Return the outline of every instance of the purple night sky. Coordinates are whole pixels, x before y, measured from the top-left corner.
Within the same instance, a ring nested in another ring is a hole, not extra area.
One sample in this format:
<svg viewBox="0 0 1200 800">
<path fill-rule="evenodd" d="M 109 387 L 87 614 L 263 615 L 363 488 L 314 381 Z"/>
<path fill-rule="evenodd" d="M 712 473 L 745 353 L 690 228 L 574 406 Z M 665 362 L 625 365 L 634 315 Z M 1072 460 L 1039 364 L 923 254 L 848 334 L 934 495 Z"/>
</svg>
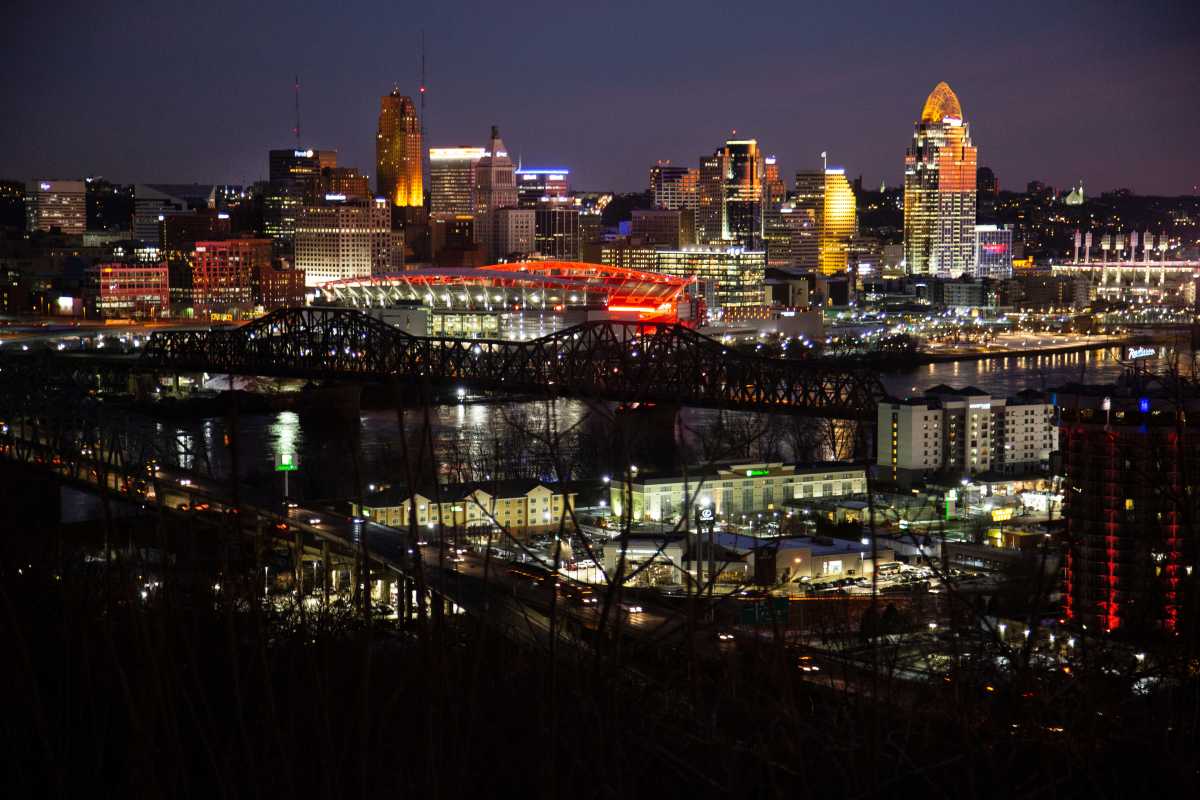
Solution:
<svg viewBox="0 0 1200 800">
<path fill-rule="evenodd" d="M 418 41 L 424 28 L 428 53 L 428 145 L 484 144 L 490 124 L 498 124 L 510 152 L 529 166 L 568 166 L 577 189 L 644 189 L 647 169 L 658 158 L 693 165 L 735 129 L 778 156 L 784 176 L 819 163 L 820 151 L 871 185 L 899 183 L 905 146 L 926 94 L 942 79 L 958 93 L 984 165 L 993 167 L 1003 188 L 1019 189 L 1035 178 L 1060 187 L 1083 178 L 1090 193 L 1123 185 L 1141 193 L 1200 193 L 1200 2 L 827 3 L 771 2 L 596 2 L 584 8 L 568 2 L 228 2 L 15 2 L 4 10 L 0 39 L 7 67 L 0 72 L 0 178 L 103 176 L 119 182 L 253 182 L 267 172 L 267 149 L 293 145 L 293 73 L 301 75 L 303 144 L 339 150 L 339 162 L 372 174 L 378 98 L 396 84 L 415 97 L 418 85 Z"/>
</svg>

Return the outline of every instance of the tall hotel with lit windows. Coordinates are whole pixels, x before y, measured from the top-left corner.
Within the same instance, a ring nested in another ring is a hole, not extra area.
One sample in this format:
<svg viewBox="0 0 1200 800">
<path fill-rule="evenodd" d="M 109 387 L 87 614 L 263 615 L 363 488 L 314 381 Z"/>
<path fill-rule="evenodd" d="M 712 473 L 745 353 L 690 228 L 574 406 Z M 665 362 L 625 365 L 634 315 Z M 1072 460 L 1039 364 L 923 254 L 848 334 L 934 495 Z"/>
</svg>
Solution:
<svg viewBox="0 0 1200 800">
<path fill-rule="evenodd" d="M 401 95 L 397 87 L 388 95 L 382 97 L 378 125 L 376 148 L 377 162 L 377 190 L 379 195 L 388 198 L 392 205 L 398 207 L 420 207 L 424 205 L 424 189 L 422 155 L 423 149 L 421 127 L 416 108 L 411 98 Z"/>
<path fill-rule="evenodd" d="M 476 211 L 475 180 L 476 164 L 487 154 L 483 147 L 458 146 L 433 148 L 429 149 L 430 173 L 430 213 L 437 215 L 473 215 Z"/>
<path fill-rule="evenodd" d="M 973 270 L 976 197 L 977 156 L 958 98 L 945 82 L 940 82 L 927 98 L 905 157 L 904 194 L 904 251 L 907 273 L 956 278 Z"/>
</svg>

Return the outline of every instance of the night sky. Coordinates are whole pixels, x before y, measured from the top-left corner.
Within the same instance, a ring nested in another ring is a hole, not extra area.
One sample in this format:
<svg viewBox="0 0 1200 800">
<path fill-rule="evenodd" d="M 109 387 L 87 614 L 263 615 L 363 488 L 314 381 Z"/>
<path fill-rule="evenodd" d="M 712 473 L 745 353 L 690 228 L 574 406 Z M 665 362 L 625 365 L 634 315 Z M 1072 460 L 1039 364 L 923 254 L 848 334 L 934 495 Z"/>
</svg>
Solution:
<svg viewBox="0 0 1200 800">
<path fill-rule="evenodd" d="M 577 189 L 643 190 L 648 167 L 660 157 L 693 166 L 735 129 L 777 155 L 785 175 L 818 165 L 820 151 L 871 185 L 900 181 L 904 150 L 926 94 L 942 79 L 958 93 L 984 165 L 993 167 L 1003 188 L 1020 189 L 1033 178 L 1062 187 L 1083 177 L 1089 193 L 1123 185 L 1141 193 L 1200 193 L 1200 1 L 952 3 L 656 2 L 432 2 L 95 2 L 7 2 L 0 18 L 0 108 L 0 178 L 69 178 L 98 174 L 120 182 L 250 182 L 266 177 L 268 149 L 293 145 L 293 74 L 300 74 L 303 144 L 339 150 L 339 162 L 374 175 L 374 136 L 379 98 L 395 84 L 417 96 L 420 31 L 426 32 L 428 86 L 427 145 L 484 144 L 490 124 L 498 124 L 510 152 L 529 166 L 567 166 Z"/>
</svg>

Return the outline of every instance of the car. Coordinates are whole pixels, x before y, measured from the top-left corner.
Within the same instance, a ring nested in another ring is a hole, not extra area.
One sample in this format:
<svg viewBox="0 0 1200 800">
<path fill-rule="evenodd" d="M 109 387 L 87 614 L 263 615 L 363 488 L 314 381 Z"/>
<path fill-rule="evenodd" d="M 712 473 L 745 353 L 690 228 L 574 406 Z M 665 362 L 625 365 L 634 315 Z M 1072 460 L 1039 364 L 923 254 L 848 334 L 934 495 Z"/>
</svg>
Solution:
<svg viewBox="0 0 1200 800">
<path fill-rule="evenodd" d="M 622 609 L 627 613 L 631 615 L 641 614 L 644 610 L 641 605 L 633 604 L 622 604 Z"/>
<path fill-rule="evenodd" d="M 187 478 L 182 478 L 178 480 L 179 485 L 182 486 L 187 487 L 192 485 L 192 481 Z"/>
<path fill-rule="evenodd" d="M 311 517 L 306 521 L 311 525 L 318 525 L 322 522 L 321 518 L 317 517 Z"/>
<path fill-rule="evenodd" d="M 721 641 L 729 641 L 735 639 L 734 635 L 730 633 L 719 633 L 717 638 Z"/>
</svg>

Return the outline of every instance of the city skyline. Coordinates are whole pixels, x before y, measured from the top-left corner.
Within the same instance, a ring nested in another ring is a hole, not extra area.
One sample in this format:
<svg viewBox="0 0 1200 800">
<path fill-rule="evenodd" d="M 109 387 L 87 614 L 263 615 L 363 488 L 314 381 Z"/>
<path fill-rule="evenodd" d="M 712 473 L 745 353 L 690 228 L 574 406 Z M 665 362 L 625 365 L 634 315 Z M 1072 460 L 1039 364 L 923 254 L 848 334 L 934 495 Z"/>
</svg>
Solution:
<svg viewBox="0 0 1200 800">
<path fill-rule="evenodd" d="M 579 188 L 642 191 L 648 166 L 662 158 L 686 165 L 731 134 L 758 139 L 764 153 L 777 155 L 784 175 L 818 164 L 820 151 L 869 186 L 900 184 L 903 139 L 928 88 L 945 79 L 961 97 L 979 134 L 977 144 L 1004 189 L 1019 189 L 1035 178 L 1063 188 L 1082 179 L 1097 191 L 1126 186 L 1141 194 L 1191 194 L 1200 182 L 1198 158 L 1189 148 L 1200 128 L 1200 111 L 1185 100 L 1198 92 L 1193 46 L 1198 14 L 1186 8 L 1110 9 L 1103 15 L 1080 8 L 1040 9 L 1037 25 L 1021 24 L 1031 8 L 1014 8 L 996 19 L 974 11 L 960 15 L 917 60 L 919 21 L 817 9 L 802 17 L 794 10 L 767 6 L 748 12 L 748 23 L 760 25 L 762 45 L 715 67 L 683 44 L 662 41 L 647 54 L 636 43 L 659 29 L 692 32 L 709 16 L 656 8 L 640 14 L 634 29 L 623 11 L 574 10 L 560 19 L 514 10 L 510 18 L 453 20 L 442 10 L 417 11 L 402 29 L 398 13 L 351 6 L 329 20 L 330 39 L 363 40 L 363 57 L 337 63 L 316 52 L 284 50 L 294 21 L 269 3 L 233 26 L 220 13 L 222 42 L 268 33 L 261 48 L 243 48 L 196 70 L 187 56 L 172 58 L 165 26 L 190 25 L 201 39 L 209 19 L 172 9 L 153 19 L 126 13 L 95 19 L 86 7 L 53 22 L 33 8 L 20 9 L 3 37 L 15 59 L 32 58 L 38 42 L 54 41 L 93 66 L 84 80 L 61 58 L 31 76 L 0 78 L 0 96 L 23 124 L 0 131 L 0 176 L 16 178 L 104 176 L 122 182 L 203 181 L 246 184 L 267 176 L 262 151 L 295 144 L 292 80 L 301 76 L 301 145 L 339 151 L 339 162 L 370 168 L 378 98 L 396 84 L 402 93 L 417 97 L 420 29 L 425 31 L 429 69 L 425 145 L 474 144 L 489 124 L 500 125 L 515 156 L 528 162 L 564 164 Z M 484 21 L 515 45 L 492 63 L 484 82 L 454 55 L 484 46 Z M 543 49 L 516 46 L 522 38 L 574 42 L 579 62 L 548 70 Z M 130 68 L 130 58 L 164 56 L 154 73 Z M 719 114 L 704 110 L 713 97 L 722 98 Z M 386 35 L 389 47 L 369 46 Z M 138 42 L 127 57 L 120 45 Z M 870 46 L 871 59 L 854 57 Z"/>
</svg>

